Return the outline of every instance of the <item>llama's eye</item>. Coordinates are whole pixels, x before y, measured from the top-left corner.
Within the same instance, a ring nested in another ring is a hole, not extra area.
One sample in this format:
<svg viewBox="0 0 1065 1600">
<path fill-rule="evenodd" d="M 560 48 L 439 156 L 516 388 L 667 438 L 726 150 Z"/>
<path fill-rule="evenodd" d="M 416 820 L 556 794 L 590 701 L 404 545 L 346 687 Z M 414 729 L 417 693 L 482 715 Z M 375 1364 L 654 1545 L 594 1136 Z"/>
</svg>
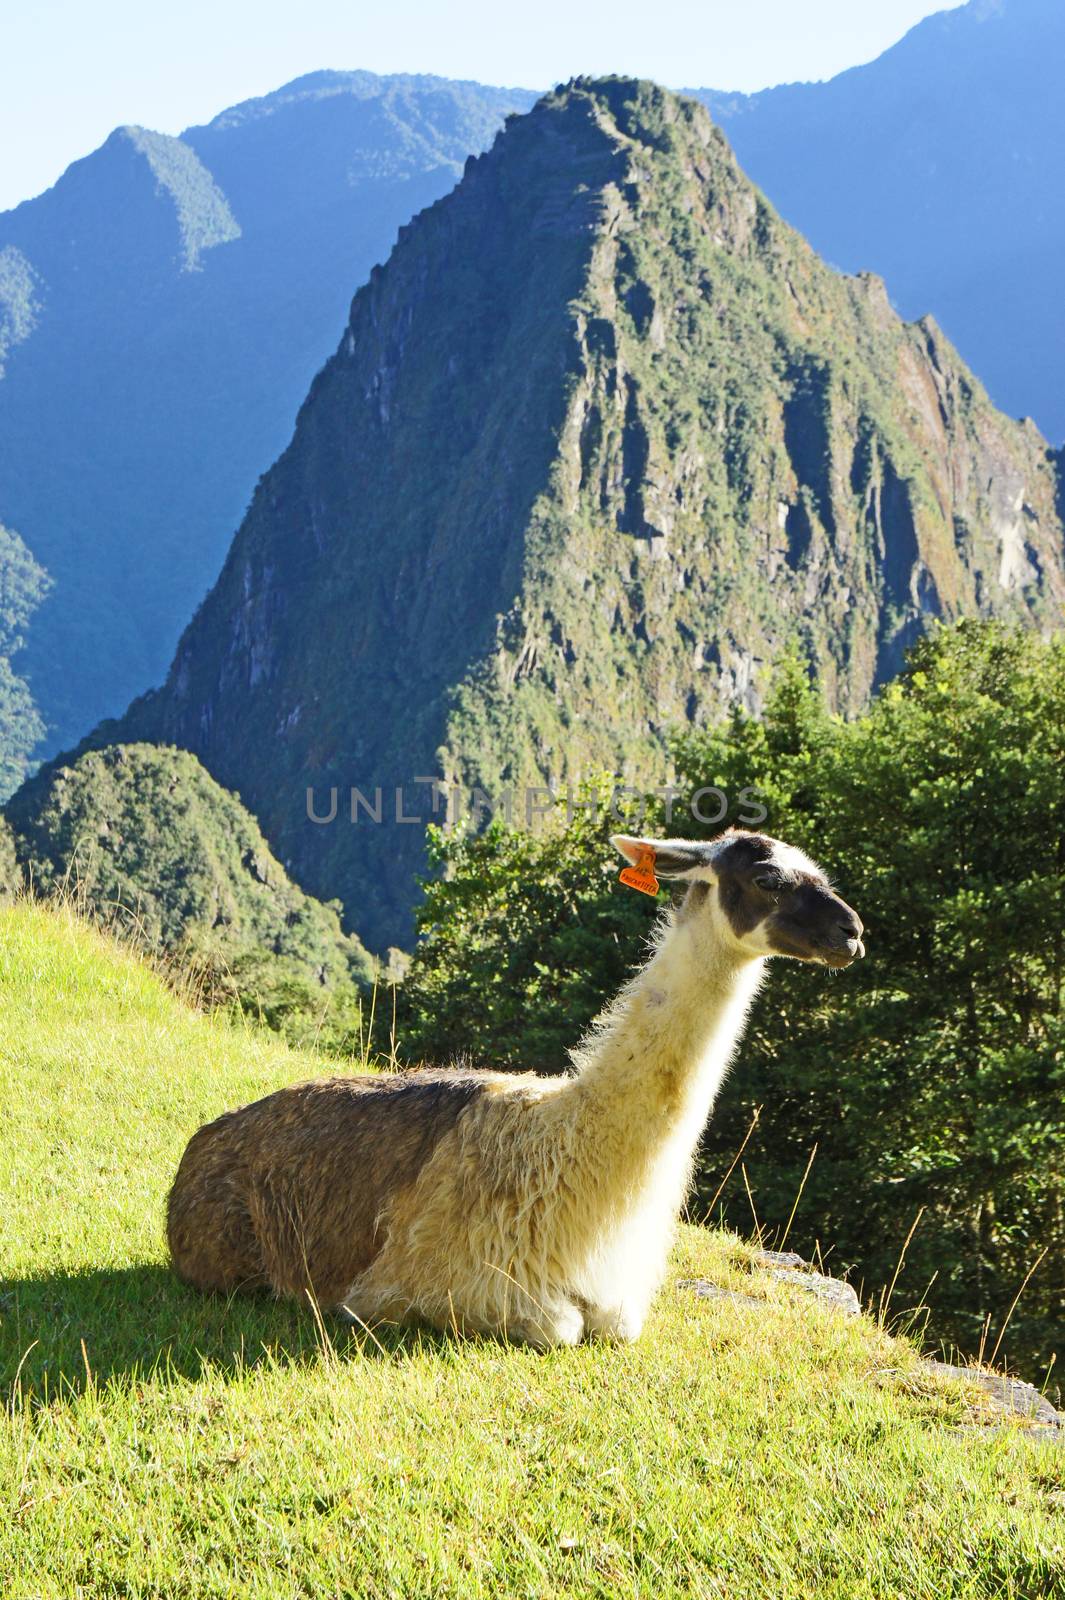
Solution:
<svg viewBox="0 0 1065 1600">
<path fill-rule="evenodd" d="M 763 873 L 756 876 L 753 881 L 758 888 L 766 892 L 772 893 L 779 892 L 784 886 L 784 880 L 776 873 Z"/>
</svg>

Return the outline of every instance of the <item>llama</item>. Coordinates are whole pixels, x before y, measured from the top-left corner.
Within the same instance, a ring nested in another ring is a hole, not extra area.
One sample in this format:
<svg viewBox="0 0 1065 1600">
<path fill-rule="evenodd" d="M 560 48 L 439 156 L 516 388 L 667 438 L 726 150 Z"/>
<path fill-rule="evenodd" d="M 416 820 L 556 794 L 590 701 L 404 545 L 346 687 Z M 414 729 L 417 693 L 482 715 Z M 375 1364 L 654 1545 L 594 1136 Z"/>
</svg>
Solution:
<svg viewBox="0 0 1065 1600">
<path fill-rule="evenodd" d="M 556 1078 L 473 1071 L 432 1071 L 327 1079 L 294 1085 L 217 1119 L 196 1132 L 185 1151 L 169 1197 L 168 1236 L 175 1269 L 204 1291 L 266 1286 L 279 1295 L 306 1297 L 363 1325 L 417 1320 L 447 1330 L 493 1334 L 544 1348 L 592 1337 L 635 1339 L 662 1278 L 699 1138 L 770 955 L 842 968 L 864 953 L 861 921 L 804 853 L 761 834 L 731 830 L 709 842 L 613 838 L 626 861 L 688 886 L 681 905 L 660 919 L 649 958 L 574 1052 L 572 1074 Z"/>
</svg>

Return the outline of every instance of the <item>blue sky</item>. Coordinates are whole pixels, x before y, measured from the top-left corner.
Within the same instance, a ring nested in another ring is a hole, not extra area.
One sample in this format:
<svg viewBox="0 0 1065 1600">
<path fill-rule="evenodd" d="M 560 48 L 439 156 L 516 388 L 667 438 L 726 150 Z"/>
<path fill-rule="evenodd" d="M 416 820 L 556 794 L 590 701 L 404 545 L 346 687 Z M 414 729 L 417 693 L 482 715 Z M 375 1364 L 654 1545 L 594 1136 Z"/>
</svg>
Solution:
<svg viewBox="0 0 1065 1600">
<path fill-rule="evenodd" d="M 751 90 L 782 81 L 822 78 L 876 56 L 925 15 L 951 7 L 957 0 L 668 0 L 537 0 L 520 8 L 493 0 L 375 0 L 169 0 L 29 0 L 5 5 L 0 38 L 0 210 L 49 187 L 71 161 L 97 147 L 117 124 L 139 123 L 171 134 L 314 68 L 363 68 L 379 72 L 418 71 L 538 89 L 582 72 L 633 72 L 671 85 Z"/>
</svg>

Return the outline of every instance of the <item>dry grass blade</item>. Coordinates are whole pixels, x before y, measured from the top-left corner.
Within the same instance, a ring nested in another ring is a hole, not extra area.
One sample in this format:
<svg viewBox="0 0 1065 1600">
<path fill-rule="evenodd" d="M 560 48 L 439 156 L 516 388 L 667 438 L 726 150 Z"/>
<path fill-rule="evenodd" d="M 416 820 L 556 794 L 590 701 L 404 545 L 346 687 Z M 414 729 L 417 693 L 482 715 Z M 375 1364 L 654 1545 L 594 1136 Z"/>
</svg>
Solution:
<svg viewBox="0 0 1065 1600">
<path fill-rule="evenodd" d="M 901 1271 L 905 1261 L 907 1251 L 926 1208 L 923 1204 L 918 1210 L 913 1223 L 903 1243 L 886 1296 L 882 1297 L 879 1315 L 879 1319 L 882 1325 L 886 1324 L 892 1296 Z"/>
<path fill-rule="evenodd" d="M 1013 1314 L 1028 1284 L 1036 1271 L 1048 1253 L 1047 1247 L 1041 1253 L 1026 1274 L 1010 1306 L 995 1344 L 990 1357 L 990 1365 L 994 1365 Z"/>
<path fill-rule="evenodd" d="M 758 1122 L 762 1107 L 755 1107 L 750 1123 L 743 1140 L 715 1193 L 705 1211 L 705 1220 L 709 1221 L 713 1209 L 724 1190 L 743 1154 Z"/>
<path fill-rule="evenodd" d="M 818 1143 L 814 1142 L 812 1149 L 784 1231 L 777 1248 L 783 1251 L 807 1181 L 818 1149 Z"/>
</svg>

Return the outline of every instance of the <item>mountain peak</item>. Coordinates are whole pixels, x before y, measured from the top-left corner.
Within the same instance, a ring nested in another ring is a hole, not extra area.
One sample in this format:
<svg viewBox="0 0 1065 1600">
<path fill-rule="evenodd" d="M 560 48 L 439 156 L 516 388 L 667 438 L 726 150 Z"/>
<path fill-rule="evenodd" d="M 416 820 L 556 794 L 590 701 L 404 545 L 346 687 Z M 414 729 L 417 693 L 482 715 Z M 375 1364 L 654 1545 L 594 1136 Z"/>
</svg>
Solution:
<svg viewBox="0 0 1065 1600">
<path fill-rule="evenodd" d="M 713 124 L 706 107 L 697 100 L 666 89 L 651 80 L 622 75 L 591 76 L 581 75 L 559 85 L 542 97 L 533 111 L 555 112 L 570 107 L 591 107 L 603 130 L 623 143 L 655 149 L 679 151 L 687 139 L 704 148 L 715 138 Z M 731 153 L 722 139 L 722 150 L 731 160 Z"/>
<path fill-rule="evenodd" d="M 184 271 L 197 270 L 202 252 L 231 241 L 241 237 L 241 229 L 224 195 L 194 150 L 181 139 L 134 125 L 125 125 L 112 136 L 127 141 L 147 163 L 159 190 L 165 193 L 173 203 L 181 239 Z"/>
<path fill-rule="evenodd" d="M 183 744 L 251 805 L 283 860 L 312 891 L 345 897 L 351 921 L 380 946 L 403 938 L 421 857 L 419 832 L 396 819 L 428 806 L 427 775 L 458 792 L 507 790 L 519 811 L 527 788 L 605 768 L 637 781 L 664 781 L 669 730 L 714 721 L 733 703 L 757 708 L 774 661 L 792 641 L 804 649 L 840 711 L 857 710 L 931 618 L 995 613 L 1038 624 L 1065 600 L 1055 482 L 1042 441 L 996 413 L 948 343 L 929 326 L 902 324 L 875 278 L 845 278 L 827 268 L 747 181 L 703 107 L 639 79 L 581 77 L 546 94 L 527 116 L 514 118 L 448 196 L 419 213 L 355 299 L 339 350 L 314 381 L 289 448 L 262 481 L 216 585 L 181 642 L 167 685 L 132 708 L 121 735 Z M 353 787 L 376 804 L 377 824 L 352 824 L 348 802 Z M 309 788 L 320 811 L 338 802 L 328 825 L 308 815 Z"/>
</svg>

